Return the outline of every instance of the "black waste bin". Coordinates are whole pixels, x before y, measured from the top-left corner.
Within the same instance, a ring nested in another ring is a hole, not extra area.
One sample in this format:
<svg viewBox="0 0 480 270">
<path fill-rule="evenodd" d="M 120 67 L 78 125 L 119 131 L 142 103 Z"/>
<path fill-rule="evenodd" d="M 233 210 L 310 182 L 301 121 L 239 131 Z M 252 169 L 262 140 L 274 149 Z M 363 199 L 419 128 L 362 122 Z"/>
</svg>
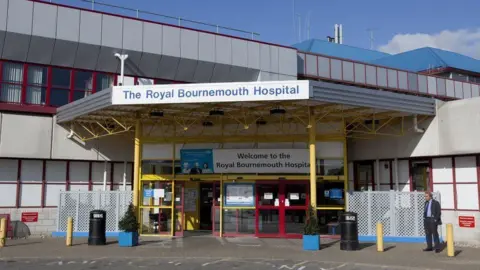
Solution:
<svg viewBox="0 0 480 270">
<path fill-rule="evenodd" d="M 105 245 L 106 243 L 106 211 L 100 210 L 94 210 L 90 212 L 89 228 L 89 232 L 88 245 Z"/>
<path fill-rule="evenodd" d="M 358 250 L 359 248 L 358 233 L 358 229 L 357 214 L 353 212 L 344 212 L 340 217 L 340 228 L 341 236 L 340 249 L 349 251 Z"/>
</svg>

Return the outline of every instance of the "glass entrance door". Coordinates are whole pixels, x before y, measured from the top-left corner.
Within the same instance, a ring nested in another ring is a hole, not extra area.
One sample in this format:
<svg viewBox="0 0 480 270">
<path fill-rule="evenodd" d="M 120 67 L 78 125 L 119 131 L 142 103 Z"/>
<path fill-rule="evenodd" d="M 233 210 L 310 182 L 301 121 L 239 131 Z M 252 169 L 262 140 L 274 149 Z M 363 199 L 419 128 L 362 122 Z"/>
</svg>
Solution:
<svg viewBox="0 0 480 270">
<path fill-rule="evenodd" d="M 301 237 L 302 233 L 305 216 L 309 201 L 308 190 L 308 183 L 302 182 L 266 182 L 257 183 L 256 188 L 256 235 L 259 237 Z"/>
</svg>

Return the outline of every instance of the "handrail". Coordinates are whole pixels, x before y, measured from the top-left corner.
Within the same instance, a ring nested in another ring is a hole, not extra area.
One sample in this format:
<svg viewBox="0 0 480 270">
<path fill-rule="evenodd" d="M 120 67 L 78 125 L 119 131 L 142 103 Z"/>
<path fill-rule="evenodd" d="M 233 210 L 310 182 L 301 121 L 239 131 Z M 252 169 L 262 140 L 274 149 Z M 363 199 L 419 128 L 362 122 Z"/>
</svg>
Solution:
<svg viewBox="0 0 480 270">
<path fill-rule="evenodd" d="M 184 18 L 161 14 L 148 11 L 121 6 L 116 5 L 103 2 L 96 0 L 69 0 L 74 1 L 86 3 L 90 4 L 90 9 L 96 11 L 102 11 L 98 7 L 112 8 L 135 13 L 135 16 L 133 18 L 141 19 L 145 19 L 140 15 L 146 15 L 158 17 L 168 20 L 175 20 L 175 24 L 179 26 L 186 26 L 182 23 L 190 23 L 195 25 L 199 25 L 204 27 L 213 28 L 216 33 L 220 34 L 221 30 L 230 31 L 236 33 L 243 34 L 243 35 L 247 34 L 249 39 L 253 40 L 261 34 L 252 31 L 248 31 L 240 29 L 214 24 L 198 21 L 188 19 Z M 40 1 L 59 4 L 63 4 L 61 0 L 40 0 Z M 212 32 L 212 29 L 207 30 Z M 161 19 L 157 21 L 162 22 Z"/>
</svg>

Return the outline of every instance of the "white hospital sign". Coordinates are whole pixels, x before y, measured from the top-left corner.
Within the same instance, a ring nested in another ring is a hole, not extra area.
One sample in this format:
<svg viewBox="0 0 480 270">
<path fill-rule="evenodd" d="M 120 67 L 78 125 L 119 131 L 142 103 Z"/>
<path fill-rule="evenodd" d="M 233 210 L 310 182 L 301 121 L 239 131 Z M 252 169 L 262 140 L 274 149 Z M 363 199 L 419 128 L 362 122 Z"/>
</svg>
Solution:
<svg viewBox="0 0 480 270">
<path fill-rule="evenodd" d="M 294 100 L 305 100 L 309 99 L 310 93 L 310 88 L 309 81 L 306 80 L 302 81 L 284 81 L 229 83 L 189 84 L 148 85 L 136 86 L 119 86 L 113 87 L 112 94 L 112 105 L 166 104 L 193 103 L 241 102 L 244 101 L 271 101 Z"/>
</svg>

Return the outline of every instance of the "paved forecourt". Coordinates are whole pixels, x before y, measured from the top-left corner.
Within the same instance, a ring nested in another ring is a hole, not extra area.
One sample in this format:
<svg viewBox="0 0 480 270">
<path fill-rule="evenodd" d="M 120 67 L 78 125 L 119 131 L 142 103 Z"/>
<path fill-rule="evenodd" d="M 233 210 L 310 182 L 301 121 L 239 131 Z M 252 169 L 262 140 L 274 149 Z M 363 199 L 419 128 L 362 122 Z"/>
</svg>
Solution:
<svg viewBox="0 0 480 270">
<path fill-rule="evenodd" d="M 133 248 L 120 248 L 115 241 L 111 240 L 108 246 L 86 246 L 86 239 L 74 239 L 74 247 L 65 248 L 64 239 L 41 239 L 13 240 L 8 242 L 8 246 L 0 251 L 0 269 L 29 269 L 33 266 L 37 269 L 58 269 L 66 267 L 70 269 L 133 269 L 137 268 L 154 269 L 293 269 L 297 270 L 320 269 L 446 269 L 460 268 L 467 270 L 480 268 L 480 262 L 477 258 L 478 250 L 470 248 L 458 249 L 459 255 L 454 258 L 448 258 L 445 252 L 439 254 L 422 252 L 423 245 L 413 244 L 397 244 L 393 246 L 386 245 L 387 251 L 378 254 L 374 245 L 364 243 L 361 250 L 353 252 L 340 251 L 338 241 L 330 240 L 323 240 L 322 250 L 315 252 L 307 252 L 302 250 L 302 240 L 284 239 L 231 238 L 217 238 L 209 236 L 196 236 L 174 239 L 143 238 L 140 246 Z"/>
</svg>

